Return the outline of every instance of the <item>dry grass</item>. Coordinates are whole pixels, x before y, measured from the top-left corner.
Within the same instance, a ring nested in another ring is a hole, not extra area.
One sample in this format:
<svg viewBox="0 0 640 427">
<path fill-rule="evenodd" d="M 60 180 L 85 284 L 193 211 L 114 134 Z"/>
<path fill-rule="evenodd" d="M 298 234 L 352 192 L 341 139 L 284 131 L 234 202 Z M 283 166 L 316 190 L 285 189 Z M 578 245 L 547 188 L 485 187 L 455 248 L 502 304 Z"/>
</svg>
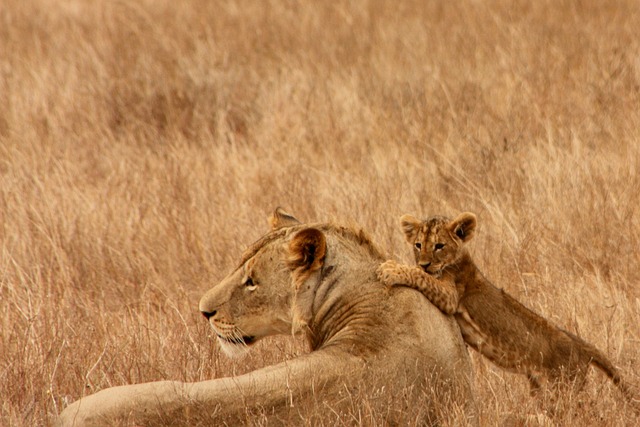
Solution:
<svg viewBox="0 0 640 427">
<path fill-rule="evenodd" d="M 394 1 L 328 2 L 32 0 L 0 2 L 0 424 L 8 426 L 48 425 L 68 401 L 109 386 L 169 378 L 193 381 L 245 372 L 305 351 L 302 345 L 285 337 L 266 341 L 247 359 L 232 363 L 220 355 L 196 307 L 200 296 L 229 271 L 243 248 L 266 230 L 266 214 L 277 205 L 284 205 L 303 219 L 358 221 L 391 253 L 410 259 L 396 220 L 402 213 L 452 215 L 467 209 L 479 214 L 480 229 L 471 251 L 488 277 L 535 310 L 600 347 L 633 382 L 640 383 L 640 107 L 640 4 L 636 1 Z M 504 373 L 475 357 L 482 426 L 500 424 L 512 414 L 535 410 L 523 378 Z M 557 425 L 637 425 L 640 421 L 620 400 L 620 394 L 599 374 L 592 374 L 581 407 L 571 399 Z M 344 423 L 376 424 L 364 401 Z"/>
</svg>

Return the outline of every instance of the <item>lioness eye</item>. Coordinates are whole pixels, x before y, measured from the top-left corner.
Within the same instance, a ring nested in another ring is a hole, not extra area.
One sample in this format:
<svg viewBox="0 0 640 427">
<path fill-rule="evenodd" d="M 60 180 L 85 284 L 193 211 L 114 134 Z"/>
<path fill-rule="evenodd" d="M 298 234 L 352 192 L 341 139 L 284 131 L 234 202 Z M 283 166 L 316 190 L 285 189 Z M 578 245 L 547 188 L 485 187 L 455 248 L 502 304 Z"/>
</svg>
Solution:
<svg viewBox="0 0 640 427">
<path fill-rule="evenodd" d="M 415 246 L 419 251 L 421 248 L 421 244 L 422 243 L 418 242 L 416 244 L 415 242 Z"/>
<path fill-rule="evenodd" d="M 435 246 L 435 250 L 440 250 L 444 248 L 445 244 L 441 243 L 436 243 Z"/>
<path fill-rule="evenodd" d="M 250 288 L 248 289 L 252 290 L 256 288 L 256 286 L 254 283 L 252 278 L 248 276 L 244 283 L 245 287 Z"/>
</svg>

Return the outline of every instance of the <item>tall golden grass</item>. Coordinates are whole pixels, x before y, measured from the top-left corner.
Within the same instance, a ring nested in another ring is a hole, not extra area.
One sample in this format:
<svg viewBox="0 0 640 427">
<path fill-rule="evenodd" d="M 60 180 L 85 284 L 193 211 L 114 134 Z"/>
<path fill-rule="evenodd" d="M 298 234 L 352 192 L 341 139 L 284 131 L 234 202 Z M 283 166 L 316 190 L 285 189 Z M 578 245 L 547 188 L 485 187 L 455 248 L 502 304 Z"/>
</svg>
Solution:
<svg viewBox="0 0 640 427">
<path fill-rule="evenodd" d="M 247 359 L 229 362 L 219 351 L 197 309 L 199 297 L 231 270 L 243 248 L 266 231 L 266 215 L 280 204 L 303 220 L 355 221 L 365 227 L 385 249 L 408 262 L 410 257 L 396 220 L 403 212 L 423 216 L 474 211 L 481 224 L 471 252 L 487 276 L 531 308 L 602 349 L 632 382 L 640 383 L 640 38 L 640 4 L 636 1 L 335 1 L 331 2 L 166 0 L 150 1 L 17 0 L 0 2 L 0 424 L 10 426 L 49 425 L 68 402 L 105 387 L 163 379 L 195 381 L 242 373 L 306 351 L 303 345 L 287 337 L 263 341 Z M 537 412 L 524 378 L 501 371 L 474 355 L 481 426 L 502 424 L 514 414 Z M 585 395 L 553 421 L 559 425 L 638 425 L 640 420 L 623 402 L 617 390 L 599 373 L 592 373 Z M 345 423 L 377 424 L 375 414 L 366 414 L 366 401 Z"/>
</svg>

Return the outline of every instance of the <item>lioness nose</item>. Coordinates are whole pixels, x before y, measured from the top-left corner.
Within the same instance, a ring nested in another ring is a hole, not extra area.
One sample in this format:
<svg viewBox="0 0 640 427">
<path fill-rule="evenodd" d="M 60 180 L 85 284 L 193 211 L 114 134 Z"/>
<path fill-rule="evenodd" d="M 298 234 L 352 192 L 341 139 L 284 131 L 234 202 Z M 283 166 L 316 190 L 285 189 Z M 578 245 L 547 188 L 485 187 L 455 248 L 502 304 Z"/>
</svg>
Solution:
<svg viewBox="0 0 640 427">
<path fill-rule="evenodd" d="M 208 320 L 216 314 L 217 312 L 218 311 L 214 310 L 210 312 L 208 312 L 202 311 L 203 316 Z"/>
</svg>

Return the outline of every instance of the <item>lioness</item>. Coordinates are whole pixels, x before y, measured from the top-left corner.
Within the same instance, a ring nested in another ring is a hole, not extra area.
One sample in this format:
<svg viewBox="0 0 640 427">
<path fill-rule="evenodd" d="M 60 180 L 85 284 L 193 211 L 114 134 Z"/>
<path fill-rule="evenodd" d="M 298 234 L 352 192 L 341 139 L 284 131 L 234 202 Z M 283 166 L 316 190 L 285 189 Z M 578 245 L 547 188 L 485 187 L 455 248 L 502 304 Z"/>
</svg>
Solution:
<svg viewBox="0 0 640 427">
<path fill-rule="evenodd" d="M 380 266 L 378 273 L 384 284 L 408 286 L 421 292 L 444 313 L 453 314 L 458 322 L 465 342 L 497 365 L 508 370 L 526 375 L 530 383 L 532 394 L 536 394 L 540 389 L 542 380 L 559 384 L 561 378 L 567 380 L 579 390 L 585 381 L 589 364 L 593 364 L 602 370 L 620 388 L 627 398 L 631 399 L 631 393 L 618 371 L 602 352 L 578 337 L 553 325 L 545 319 L 527 308 L 501 289 L 496 287 L 484 277 L 473 261 L 465 245 L 473 236 L 477 222 L 474 213 L 463 213 L 453 220 L 438 216 L 421 221 L 410 215 L 401 216 L 401 225 L 407 241 L 412 245 L 417 266 L 413 267 L 399 264 L 394 261 L 388 261 Z"/>
<path fill-rule="evenodd" d="M 295 425 L 310 421 L 307 414 L 329 413 L 336 417 L 348 412 L 355 397 L 364 395 L 370 405 L 378 405 L 385 419 L 403 424 L 418 420 L 431 421 L 445 404 L 427 396 L 439 396 L 473 412 L 473 399 L 470 389 L 471 363 L 455 323 L 414 291 L 392 292 L 376 279 L 376 268 L 385 258 L 363 231 L 331 224 L 304 225 L 281 210 L 276 210 L 271 219 L 272 230 L 246 249 L 235 269 L 201 298 L 199 307 L 216 334 L 223 349 L 231 355 L 244 351 L 263 337 L 276 334 L 290 334 L 293 329 L 303 333 L 313 351 L 302 356 L 240 376 L 193 383 L 166 381 L 109 388 L 75 402 L 62 412 L 59 425 L 101 425 L 124 421 L 137 424 L 193 424 L 194 420 L 210 424 L 243 424 L 253 414 L 265 415 L 271 423 Z"/>
</svg>

